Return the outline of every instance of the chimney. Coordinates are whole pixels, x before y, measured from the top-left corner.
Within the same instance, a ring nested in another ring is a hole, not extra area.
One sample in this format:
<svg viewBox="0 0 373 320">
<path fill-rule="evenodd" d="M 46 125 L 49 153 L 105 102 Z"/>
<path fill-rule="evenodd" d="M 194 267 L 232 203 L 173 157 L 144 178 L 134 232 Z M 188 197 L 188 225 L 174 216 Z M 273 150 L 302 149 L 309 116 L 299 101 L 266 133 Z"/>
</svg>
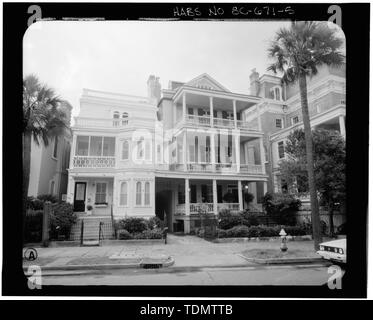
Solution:
<svg viewBox="0 0 373 320">
<path fill-rule="evenodd" d="M 250 79 L 250 94 L 256 96 L 258 96 L 259 92 L 259 74 L 256 70 L 255 68 L 251 70 Z"/>
<path fill-rule="evenodd" d="M 147 82 L 148 94 L 148 98 L 158 103 L 161 97 L 161 85 L 159 81 L 159 77 L 153 76 L 155 75 L 150 75 L 148 80 Z"/>
</svg>

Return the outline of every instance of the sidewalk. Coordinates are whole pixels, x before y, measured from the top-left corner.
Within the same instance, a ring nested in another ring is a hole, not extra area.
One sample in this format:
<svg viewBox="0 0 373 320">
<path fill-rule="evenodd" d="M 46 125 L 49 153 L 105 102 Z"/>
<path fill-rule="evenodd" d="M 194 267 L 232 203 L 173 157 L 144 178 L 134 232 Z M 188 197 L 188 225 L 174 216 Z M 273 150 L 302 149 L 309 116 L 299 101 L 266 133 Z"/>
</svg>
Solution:
<svg viewBox="0 0 373 320">
<path fill-rule="evenodd" d="M 262 241 L 243 243 L 213 243 L 194 236 L 178 236 L 170 235 L 168 241 L 168 245 L 160 244 L 130 244 L 123 241 L 123 245 L 107 245 L 99 247 L 70 247 L 36 248 L 39 257 L 34 261 L 23 260 L 25 269 L 30 265 L 36 265 L 41 266 L 42 270 L 81 270 L 121 268 L 130 268 L 141 267 L 142 264 L 162 264 L 163 267 L 176 268 L 201 267 L 233 267 L 253 265 L 253 262 L 248 259 L 248 253 L 260 250 L 266 252 L 280 251 L 280 244 L 276 242 Z M 313 251 L 313 241 L 293 241 L 288 244 L 290 253 L 296 251 L 298 257 L 305 257 L 310 260 L 321 261 L 320 257 Z"/>
</svg>

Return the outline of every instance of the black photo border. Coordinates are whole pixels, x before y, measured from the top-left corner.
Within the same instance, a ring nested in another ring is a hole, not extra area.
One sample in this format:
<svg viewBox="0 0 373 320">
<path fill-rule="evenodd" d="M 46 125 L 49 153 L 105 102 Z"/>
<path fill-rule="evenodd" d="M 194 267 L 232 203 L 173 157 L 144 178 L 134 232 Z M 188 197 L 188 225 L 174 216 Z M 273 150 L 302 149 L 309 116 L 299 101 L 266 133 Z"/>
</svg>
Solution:
<svg viewBox="0 0 373 320">
<path fill-rule="evenodd" d="M 110 296 L 203 297 L 270 297 L 327 298 L 361 298 L 367 295 L 367 236 L 368 192 L 368 129 L 369 107 L 369 50 L 370 4 L 332 3 L 301 3 L 267 3 L 215 3 L 227 13 L 219 17 L 207 16 L 207 8 L 215 4 L 209 3 L 14 3 L 3 3 L 3 9 L 3 245 L 2 295 L 12 296 Z M 295 11 L 281 14 L 275 19 L 310 20 L 328 20 L 331 16 L 327 9 L 332 5 L 338 5 L 342 10 L 342 28 L 345 34 L 347 53 L 346 90 L 347 172 L 347 182 L 348 260 L 342 290 L 331 290 L 326 286 L 161 286 L 45 286 L 40 290 L 30 290 L 27 286 L 27 280 L 22 269 L 22 142 L 21 126 L 22 120 L 22 42 L 29 17 L 28 8 L 32 5 L 39 5 L 42 10 L 42 17 L 60 20 L 64 17 L 85 18 L 103 17 L 107 20 L 171 19 L 180 20 L 209 19 L 274 20 L 273 15 L 264 15 L 245 17 L 231 15 L 231 7 L 236 6 L 283 8 L 289 7 Z M 199 7 L 203 15 L 196 17 L 174 15 L 174 7 Z"/>
</svg>

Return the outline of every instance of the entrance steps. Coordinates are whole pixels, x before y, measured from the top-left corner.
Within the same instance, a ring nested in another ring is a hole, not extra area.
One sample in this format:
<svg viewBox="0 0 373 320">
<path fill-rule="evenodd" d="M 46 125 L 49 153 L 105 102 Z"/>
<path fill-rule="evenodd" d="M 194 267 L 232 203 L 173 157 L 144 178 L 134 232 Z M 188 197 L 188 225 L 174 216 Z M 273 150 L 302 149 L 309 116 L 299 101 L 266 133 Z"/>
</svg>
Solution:
<svg viewBox="0 0 373 320">
<path fill-rule="evenodd" d="M 101 240 L 114 239 L 114 230 L 110 216 L 87 216 L 83 217 L 78 217 L 77 222 L 73 226 L 70 233 L 70 240 L 81 241 L 81 232 L 82 220 L 84 225 L 83 234 L 83 244 L 92 245 L 98 245 L 99 237 L 100 223 L 102 223 L 101 228 Z"/>
</svg>

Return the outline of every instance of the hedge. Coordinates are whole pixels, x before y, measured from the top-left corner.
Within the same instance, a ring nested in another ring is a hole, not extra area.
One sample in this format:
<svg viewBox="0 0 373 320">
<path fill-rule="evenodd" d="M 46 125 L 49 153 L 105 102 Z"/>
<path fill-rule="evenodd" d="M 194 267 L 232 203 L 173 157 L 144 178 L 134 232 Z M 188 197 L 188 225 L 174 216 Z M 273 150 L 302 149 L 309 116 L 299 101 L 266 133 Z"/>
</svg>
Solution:
<svg viewBox="0 0 373 320">
<path fill-rule="evenodd" d="M 297 236 L 306 235 L 306 230 L 301 226 L 273 226 L 275 227 L 261 225 L 259 226 L 254 226 L 248 227 L 244 225 L 240 225 L 226 230 L 222 229 L 217 229 L 218 236 L 219 238 L 238 237 L 278 237 L 282 227 L 288 235 L 293 236 Z"/>
</svg>

